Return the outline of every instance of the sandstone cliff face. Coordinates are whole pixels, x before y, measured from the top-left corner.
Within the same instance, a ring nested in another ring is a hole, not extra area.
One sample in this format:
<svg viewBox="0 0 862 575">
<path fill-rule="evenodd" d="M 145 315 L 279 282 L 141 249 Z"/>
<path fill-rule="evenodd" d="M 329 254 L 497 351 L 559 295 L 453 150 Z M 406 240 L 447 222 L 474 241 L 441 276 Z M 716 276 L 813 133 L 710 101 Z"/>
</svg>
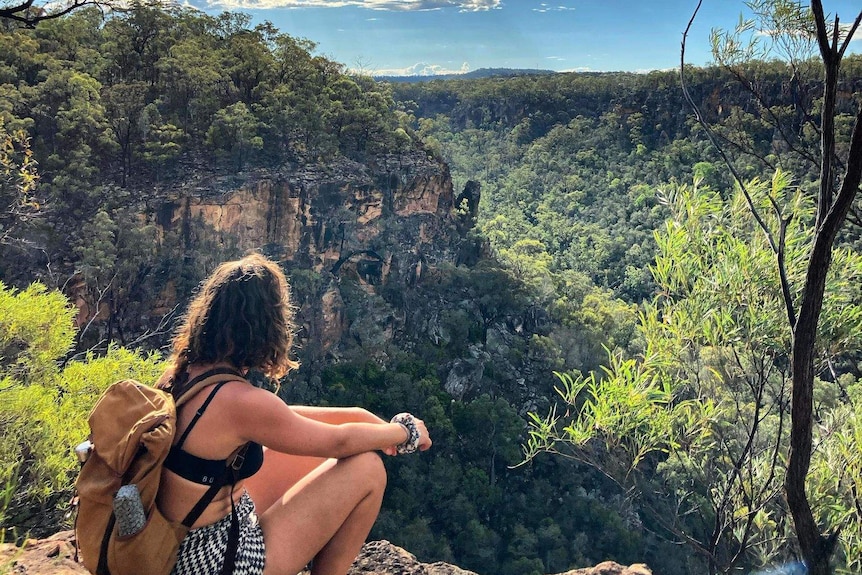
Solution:
<svg viewBox="0 0 862 575">
<path fill-rule="evenodd" d="M 367 249 L 397 220 L 405 224 L 411 223 L 425 232 L 415 234 L 416 244 L 406 247 L 417 249 L 440 238 L 428 228 L 429 221 L 445 224 L 451 223 L 453 202 L 452 185 L 447 166 L 419 152 L 380 157 L 368 164 L 360 164 L 343 158 L 325 166 L 313 165 L 286 172 L 248 174 L 246 181 L 209 179 L 169 190 L 168 198 L 157 209 L 157 222 L 165 232 L 178 230 L 189 240 L 191 235 L 206 236 L 220 244 L 234 242 L 239 250 L 275 248 L 283 261 L 300 263 L 317 271 L 330 267 L 353 251 Z"/>
<path fill-rule="evenodd" d="M 293 282 L 300 359 L 306 368 L 294 379 L 313 378 L 315 369 L 343 360 L 372 360 L 384 366 L 394 355 L 432 345 L 440 379 L 453 397 L 463 399 L 490 391 L 520 406 L 531 405 L 533 390 L 551 371 L 532 364 L 523 349 L 533 334 L 547 331 L 510 292 L 518 289 L 500 279 L 507 274 L 485 270 L 468 278 L 477 262 L 488 262 L 487 247 L 473 236 L 481 192 L 477 183 L 471 181 L 456 197 L 447 165 L 421 151 L 381 156 L 362 164 L 343 158 L 325 164 L 221 177 L 198 175 L 167 191 L 149 205 L 149 217 L 159 226 L 161 238 L 172 238 L 179 252 L 171 257 L 194 262 L 201 277 L 219 261 L 253 249 L 283 263 Z M 153 315 L 170 310 L 178 295 L 170 280 L 156 298 L 159 303 Z M 482 335 L 462 342 L 456 332 L 475 325 Z M 487 283 L 485 292 L 475 286 Z"/>
<path fill-rule="evenodd" d="M 301 346 L 312 361 L 334 351 L 353 327 L 352 338 L 380 344 L 388 342 L 402 326 L 398 311 L 381 306 L 382 318 L 364 318 L 370 325 L 348 318 L 341 279 L 346 278 L 373 301 L 383 287 L 410 283 L 425 263 L 455 262 L 461 239 L 454 221 L 452 184 L 446 165 L 420 152 L 379 157 L 365 165 L 343 159 L 325 166 L 308 166 L 291 171 L 248 174 L 244 180 L 210 178 L 187 183 L 169 191 L 152 213 L 164 237 L 173 234 L 181 238 L 182 249 L 193 252 L 205 244 L 235 254 L 257 249 L 284 263 L 287 268 L 315 274 L 315 286 L 298 294 Z M 170 283 L 160 298 L 167 309 L 172 287 Z"/>
</svg>

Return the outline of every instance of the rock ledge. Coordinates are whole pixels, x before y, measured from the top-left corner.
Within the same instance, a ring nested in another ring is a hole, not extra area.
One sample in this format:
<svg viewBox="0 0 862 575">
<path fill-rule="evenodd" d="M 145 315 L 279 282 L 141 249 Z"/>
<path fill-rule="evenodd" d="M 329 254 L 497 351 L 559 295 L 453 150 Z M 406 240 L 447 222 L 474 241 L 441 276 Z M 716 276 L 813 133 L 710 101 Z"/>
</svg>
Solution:
<svg viewBox="0 0 862 575">
<path fill-rule="evenodd" d="M 28 540 L 22 548 L 7 544 L 0 545 L 0 573 L 19 575 L 87 575 L 87 571 L 74 560 L 74 535 L 72 531 L 63 531 L 43 540 Z M 419 562 L 414 555 L 387 541 L 383 540 L 366 543 L 348 575 L 479 575 L 473 572 L 442 562 L 428 564 Z M 642 564 L 637 564 L 626 567 L 613 562 L 604 562 L 594 567 L 571 570 L 557 575 L 652 575 L 652 571 Z"/>
</svg>

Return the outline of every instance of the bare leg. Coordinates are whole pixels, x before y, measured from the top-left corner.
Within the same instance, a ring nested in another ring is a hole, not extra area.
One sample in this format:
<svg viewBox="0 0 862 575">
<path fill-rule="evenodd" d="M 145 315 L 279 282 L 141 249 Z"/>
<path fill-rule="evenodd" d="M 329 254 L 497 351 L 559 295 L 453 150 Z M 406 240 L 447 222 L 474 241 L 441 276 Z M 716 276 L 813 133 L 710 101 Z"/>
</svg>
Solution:
<svg viewBox="0 0 862 575">
<path fill-rule="evenodd" d="M 257 512 L 261 514 L 277 501 L 292 487 L 317 467 L 327 461 L 325 458 L 292 455 L 270 450 L 264 446 L 264 461 L 260 470 L 253 476 L 244 482 L 244 486 L 254 502 Z"/>
<path fill-rule="evenodd" d="M 345 575 L 362 546 L 378 514 L 386 482 L 385 469 L 377 453 L 367 452 L 340 460 L 328 460 L 318 465 L 297 481 L 277 500 L 267 507 L 262 505 L 258 508 L 266 546 L 266 560 L 265 575 L 295 575 L 313 559 L 312 574 L 317 575 Z M 253 499 L 259 496 L 264 504 L 274 490 L 268 487 L 261 489 L 263 481 L 245 482 Z M 282 465 L 293 464 L 296 472 L 304 465 L 307 470 L 315 461 L 306 457 L 303 461 L 287 456 L 269 469 L 275 471 Z M 288 476 L 270 477 L 282 486 L 290 480 Z"/>
</svg>

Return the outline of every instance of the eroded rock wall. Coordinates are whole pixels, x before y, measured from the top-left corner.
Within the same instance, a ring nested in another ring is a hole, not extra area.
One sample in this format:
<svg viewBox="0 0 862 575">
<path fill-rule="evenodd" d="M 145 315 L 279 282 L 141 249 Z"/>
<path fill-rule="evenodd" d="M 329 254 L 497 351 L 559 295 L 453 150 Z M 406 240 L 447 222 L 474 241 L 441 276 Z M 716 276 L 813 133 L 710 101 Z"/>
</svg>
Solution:
<svg viewBox="0 0 862 575">
<path fill-rule="evenodd" d="M 456 261 L 463 231 L 456 226 L 452 184 L 447 165 L 420 152 L 415 153 L 381 156 L 364 165 L 344 159 L 324 165 L 307 166 L 290 171 L 249 173 L 243 180 L 210 178 L 170 190 L 154 214 L 162 236 L 180 237 L 180 249 L 192 254 L 203 245 L 229 249 L 237 253 L 258 249 L 292 268 L 315 274 L 319 285 L 315 292 L 298 294 L 300 335 L 303 351 L 314 359 L 334 353 L 347 336 L 351 339 L 343 348 L 357 343 L 383 348 L 403 329 L 403 310 L 394 309 L 378 295 L 386 287 L 398 289 L 415 281 L 423 265 Z M 345 278 L 364 293 L 370 315 L 358 318 L 346 308 L 342 282 Z M 167 292 L 160 300 L 169 300 Z"/>
<path fill-rule="evenodd" d="M 452 224 L 453 190 L 447 166 L 420 152 L 381 157 L 368 164 L 361 164 L 344 159 L 325 166 L 309 166 L 289 172 L 255 172 L 241 183 L 212 180 L 190 190 L 181 188 L 173 191 L 158 209 L 158 222 L 164 232 L 177 231 L 186 234 L 206 235 L 222 245 L 230 239 L 241 250 L 277 248 L 282 260 L 307 265 L 318 271 L 334 266 L 342 258 L 363 250 L 376 249 L 390 254 L 405 249 L 420 250 L 432 243 L 453 243 Z M 377 239 L 393 227 L 415 224 L 417 233 L 413 235 L 414 244 L 393 246 Z M 439 225 L 428 226 L 429 219 Z"/>
</svg>

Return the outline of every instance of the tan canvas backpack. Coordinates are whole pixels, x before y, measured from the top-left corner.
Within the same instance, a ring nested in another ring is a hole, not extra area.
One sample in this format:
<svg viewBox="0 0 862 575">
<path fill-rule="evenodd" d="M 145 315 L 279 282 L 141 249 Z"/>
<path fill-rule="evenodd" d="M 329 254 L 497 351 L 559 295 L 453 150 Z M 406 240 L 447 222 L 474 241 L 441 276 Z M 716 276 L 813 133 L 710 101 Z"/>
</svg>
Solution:
<svg viewBox="0 0 862 575">
<path fill-rule="evenodd" d="M 75 528 L 78 554 L 85 567 L 95 575 L 168 575 L 175 565 L 179 546 L 191 526 L 222 487 L 236 482 L 235 465 L 226 466 L 224 475 L 213 484 L 182 522 L 172 521 L 163 516 L 156 506 L 162 467 L 174 438 L 177 408 L 206 386 L 226 381 L 242 379 L 241 375 L 229 369 L 214 369 L 188 382 L 188 388 L 176 403 L 170 393 L 132 380 L 125 380 L 114 383 L 103 393 L 89 416 L 91 450 L 80 471 L 76 484 L 78 507 Z M 143 529 L 133 535 L 119 536 L 114 510 L 114 497 L 123 485 L 136 485 L 146 518 Z M 238 535 L 238 521 L 234 510 L 228 548 L 222 573 L 232 573 Z"/>
</svg>

